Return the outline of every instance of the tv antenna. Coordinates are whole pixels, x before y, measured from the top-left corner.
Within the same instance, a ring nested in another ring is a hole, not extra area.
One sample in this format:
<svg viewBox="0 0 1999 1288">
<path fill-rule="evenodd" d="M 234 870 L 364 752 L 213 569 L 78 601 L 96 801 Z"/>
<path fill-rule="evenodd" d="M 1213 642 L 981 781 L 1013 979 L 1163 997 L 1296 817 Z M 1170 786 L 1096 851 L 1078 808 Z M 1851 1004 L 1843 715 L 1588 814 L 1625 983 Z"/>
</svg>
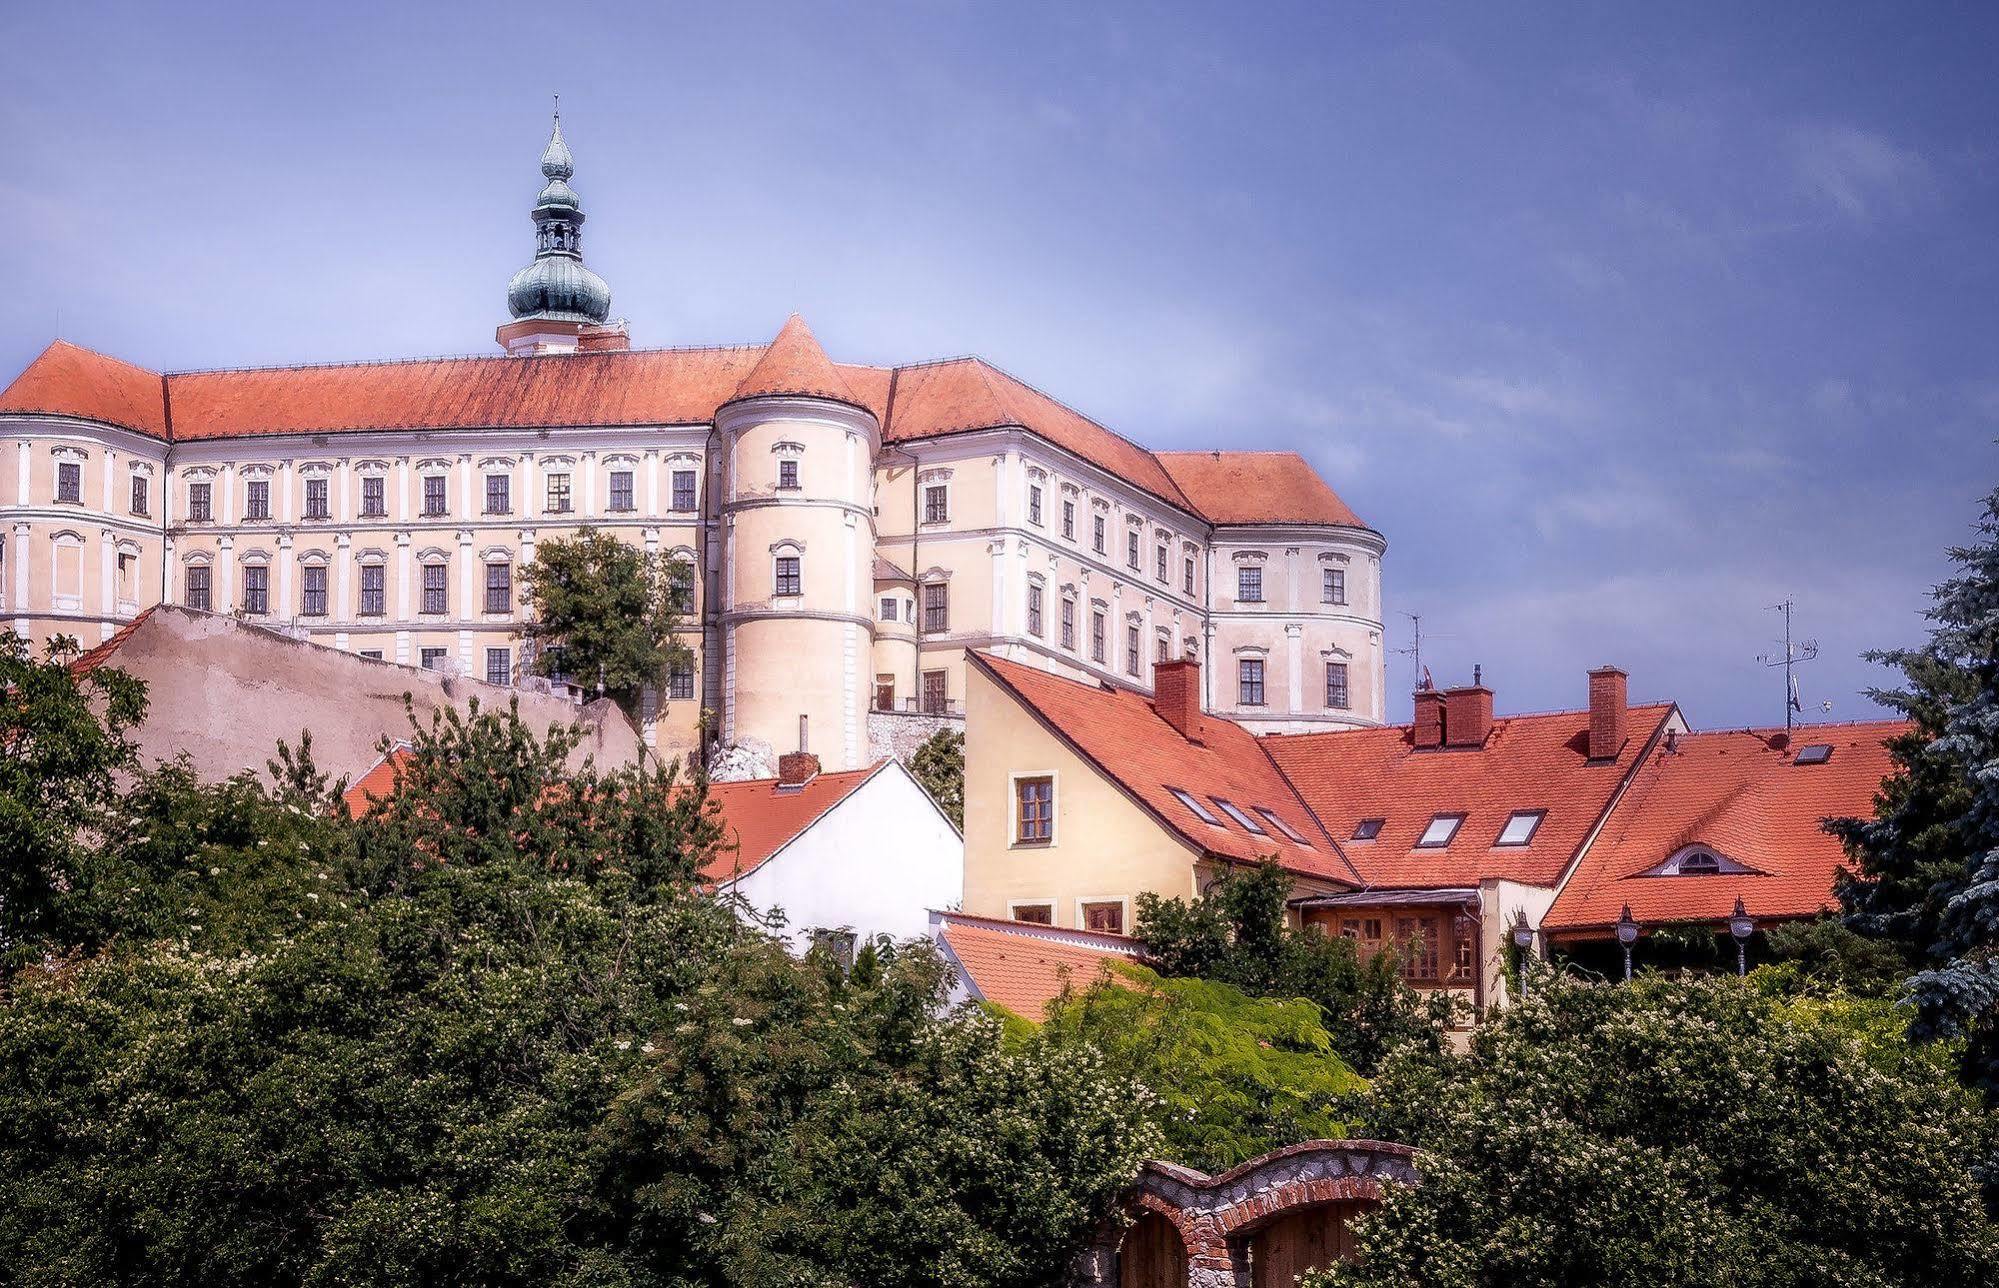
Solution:
<svg viewBox="0 0 1999 1288">
<path fill-rule="evenodd" d="M 1784 620 L 1784 635 L 1781 654 L 1769 653 L 1759 655 L 1757 660 L 1768 668 L 1783 667 L 1785 675 L 1785 725 L 1787 732 L 1795 727 L 1795 715 L 1803 710 L 1802 700 L 1795 673 L 1795 666 L 1815 659 L 1820 651 L 1816 640 L 1793 641 L 1792 634 L 1793 601 L 1787 599 L 1781 603 L 1769 606 L 1769 611 L 1781 612 Z"/>
<path fill-rule="evenodd" d="M 1422 627 L 1423 614 L 1405 612 L 1401 614 L 1412 622 L 1412 642 L 1410 646 L 1394 650 L 1398 654 L 1411 657 L 1414 674 L 1414 681 L 1412 688 L 1419 690 L 1430 686 L 1425 683 L 1426 673 L 1422 661 L 1423 632 Z M 1433 633 L 1432 638 L 1453 638 L 1449 635 L 1439 635 Z"/>
</svg>

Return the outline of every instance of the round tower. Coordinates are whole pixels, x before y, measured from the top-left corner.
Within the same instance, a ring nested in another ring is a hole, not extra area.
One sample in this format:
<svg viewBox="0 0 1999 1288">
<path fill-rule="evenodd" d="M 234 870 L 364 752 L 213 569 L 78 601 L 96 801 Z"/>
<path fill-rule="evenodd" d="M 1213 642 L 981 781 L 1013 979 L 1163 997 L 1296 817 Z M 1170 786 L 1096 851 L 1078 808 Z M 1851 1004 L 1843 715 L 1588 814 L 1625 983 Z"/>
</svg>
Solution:
<svg viewBox="0 0 1999 1288">
<path fill-rule="evenodd" d="M 869 755 L 866 719 L 873 633 L 874 461 L 880 445 L 880 427 L 873 413 L 860 403 L 800 318 L 794 314 L 715 418 L 725 466 L 721 627 L 724 653 L 721 736 L 724 742 L 782 753 L 810 750 L 828 771 L 864 767 Z"/>
</svg>

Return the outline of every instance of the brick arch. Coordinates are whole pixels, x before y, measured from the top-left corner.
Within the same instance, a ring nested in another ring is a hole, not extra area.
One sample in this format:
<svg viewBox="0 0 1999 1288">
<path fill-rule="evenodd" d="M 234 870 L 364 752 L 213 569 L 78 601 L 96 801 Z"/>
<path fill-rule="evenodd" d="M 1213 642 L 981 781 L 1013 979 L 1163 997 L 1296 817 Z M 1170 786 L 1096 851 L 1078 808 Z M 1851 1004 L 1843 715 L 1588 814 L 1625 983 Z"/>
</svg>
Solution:
<svg viewBox="0 0 1999 1288">
<path fill-rule="evenodd" d="M 1163 1161 L 1145 1163 L 1116 1213 L 1099 1227 L 1090 1245 L 1071 1263 L 1070 1288 L 1115 1288 L 1118 1282 L 1118 1252 L 1128 1225 L 1139 1213 L 1152 1212 L 1165 1217 L 1180 1235 L 1188 1257 L 1189 1288 L 1248 1288 L 1250 1272 L 1242 1250 L 1258 1229 L 1280 1218 L 1336 1203 L 1372 1204 L 1381 1200 L 1384 1183 L 1418 1184 L 1413 1150 L 1403 1145 L 1369 1140 L 1319 1141 L 1287 1146 L 1213 1176 Z"/>
</svg>

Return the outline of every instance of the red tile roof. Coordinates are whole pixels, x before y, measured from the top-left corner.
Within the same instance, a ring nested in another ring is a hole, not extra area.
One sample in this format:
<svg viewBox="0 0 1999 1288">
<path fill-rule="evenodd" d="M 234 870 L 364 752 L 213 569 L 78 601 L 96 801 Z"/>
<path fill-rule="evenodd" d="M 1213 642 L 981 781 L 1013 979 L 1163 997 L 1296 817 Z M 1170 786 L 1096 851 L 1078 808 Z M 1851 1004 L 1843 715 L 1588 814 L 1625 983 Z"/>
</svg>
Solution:
<svg viewBox="0 0 1999 1288">
<path fill-rule="evenodd" d="M 859 401 L 800 316 L 794 313 L 732 395 L 732 401 L 762 397 L 799 396 L 825 398 L 860 406 Z"/>
<path fill-rule="evenodd" d="M 102 422 L 161 439 L 168 437 L 165 383 L 159 374 L 58 339 L 49 345 L 4 391 L 0 391 L 0 413 L 63 415 Z"/>
<path fill-rule="evenodd" d="M 1266 738 L 1263 743 L 1371 887 L 1444 888 L 1472 886 L 1489 877 L 1553 886 L 1673 708 L 1669 703 L 1628 708 L 1628 738 L 1616 761 L 1591 762 L 1587 755 L 1588 711 L 1498 717 L 1484 746 L 1471 749 L 1415 749 L 1409 725 Z M 1499 848 L 1494 843 L 1513 811 L 1547 810 L 1529 845 Z M 1435 814 L 1466 815 L 1449 846 L 1418 849 L 1417 844 Z M 1379 835 L 1372 841 L 1351 841 L 1359 821 L 1384 819 Z"/>
<path fill-rule="evenodd" d="M 154 612 L 153 607 L 142 611 L 129 623 L 97 646 L 81 654 L 70 663 L 69 669 L 72 676 L 79 679 L 110 662 L 113 656 Z"/>
<path fill-rule="evenodd" d="M 1025 923 L 1010 922 L 944 913 L 938 928 L 939 938 L 979 998 L 1035 1022 L 1043 1018 L 1048 1004 L 1070 986 L 1080 990 L 1092 984 L 1107 965 L 1137 959 L 1136 943 L 1119 936 L 1077 931 L 1057 931 Z"/>
<path fill-rule="evenodd" d="M 1724 920 L 1739 895 L 1751 917 L 1807 917 L 1831 906 L 1834 872 L 1845 862 L 1841 844 L 1818 825 L 1826 817 L 1867 815 L 1883 779 L 1894 771 L 1884 741 L 1908 730 L 1901 721 L 1880 721 L 1779 730 L 1704 732 L 1680 736 L 1672 753 L 1659 749 L 1640 766 L 1623 801 L 1547 914 L 1543 926 L 1558 933 L 1612 927 L 1627 903 L 1640 923 Z M 1696 842 L 1755 871 L 1756 875 L 1639 876 Z M 1796 748 L 1819 743 L 1834 747 L 1829 762 L 1795 765 Z"/>
<path fill-rule="evenodd" d="M 375 800 L 388 798 L 393 793 L 395 786 L 396 763 L 407 758 L 406 745 L 399 745 L 386 756 L 380 757 L 369 770 L 347 787 L 342 798 L 349 815 L 359 819 Z"/>
<path fill-rule="evenodd" d="M 981 653 L 971 653 L 974 663 L 1042 719 L 1044 723 L 1199 854 L 1235 861 L 1256 862 L 1273 855 L 1292 873 L 1352 885 L 1359 879 L 1252 734 L 1231 721 L 1203 716 L 1196 726 L 1198 741 L 1190 741 L 1156 711 L 1150 699 L 1132 690 L 1082 683 Z M 1211 797 L 1227 799 L 1271 833 L 1267 836 L 1252 836 L 1217 808 Z M 1259 807 L 1271 809 L 1311 844 L 1291 842 L 1254 812 Z M 1168 788 L 1185 789 L 1223 823 L 1202 823 Z"/>
<path fill-rule="evenodd" d="M 1218 525 L 1299 523 L 1363 528 L 1367 527 L 1299 453 L 1287 451 L 1158 452 L 1159 463 L 1200 512 Z"/>
</svg>

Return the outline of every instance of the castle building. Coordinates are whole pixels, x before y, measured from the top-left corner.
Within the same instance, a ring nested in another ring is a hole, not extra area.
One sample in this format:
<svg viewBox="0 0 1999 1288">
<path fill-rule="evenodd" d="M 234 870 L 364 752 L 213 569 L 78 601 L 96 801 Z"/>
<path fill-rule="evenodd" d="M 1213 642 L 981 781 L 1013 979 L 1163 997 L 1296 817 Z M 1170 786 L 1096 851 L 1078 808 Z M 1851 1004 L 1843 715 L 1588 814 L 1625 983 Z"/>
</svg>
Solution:
<svg viewBox="0 0 1999 1288">
<path fill-rule="evenodd" d="M 963 714 L 968 648 L 1071 677 L 1149 692 L 1155 662 L 1184 656 L 1208 660 L 1206 706 L 1260 733 L 1378 725 L 1385 715 L 1380 562 L 1386 543 L 1294 452 L 1151 452 L 976 357 L 890 367 L 833 362 L 797 316 L 768 345 L 638 350 L 611 314 L 611 289 L 582 263 L 580 203 L 559 118 L 542 158 L 534 260 L 511 279 L 501 356 L 159 373 L 57 340 L 0 394 L 0 620 L 37 642 L 62 633 L 94 645 L 155 602 L 246 616 L 346 651 L 508 683 L 524 675 L 522 577 L 540 542 L 594 527 L 685 566 L 691 664 L 663 678 L 645 711 L 648 735 L 663 751 L 693 748 L 705 709 L 719 742 L 772 754 L 807 743 L 830 771 L 864 768 L 894 734 L 892 717 L 951 718 Z"/>
</svg>

